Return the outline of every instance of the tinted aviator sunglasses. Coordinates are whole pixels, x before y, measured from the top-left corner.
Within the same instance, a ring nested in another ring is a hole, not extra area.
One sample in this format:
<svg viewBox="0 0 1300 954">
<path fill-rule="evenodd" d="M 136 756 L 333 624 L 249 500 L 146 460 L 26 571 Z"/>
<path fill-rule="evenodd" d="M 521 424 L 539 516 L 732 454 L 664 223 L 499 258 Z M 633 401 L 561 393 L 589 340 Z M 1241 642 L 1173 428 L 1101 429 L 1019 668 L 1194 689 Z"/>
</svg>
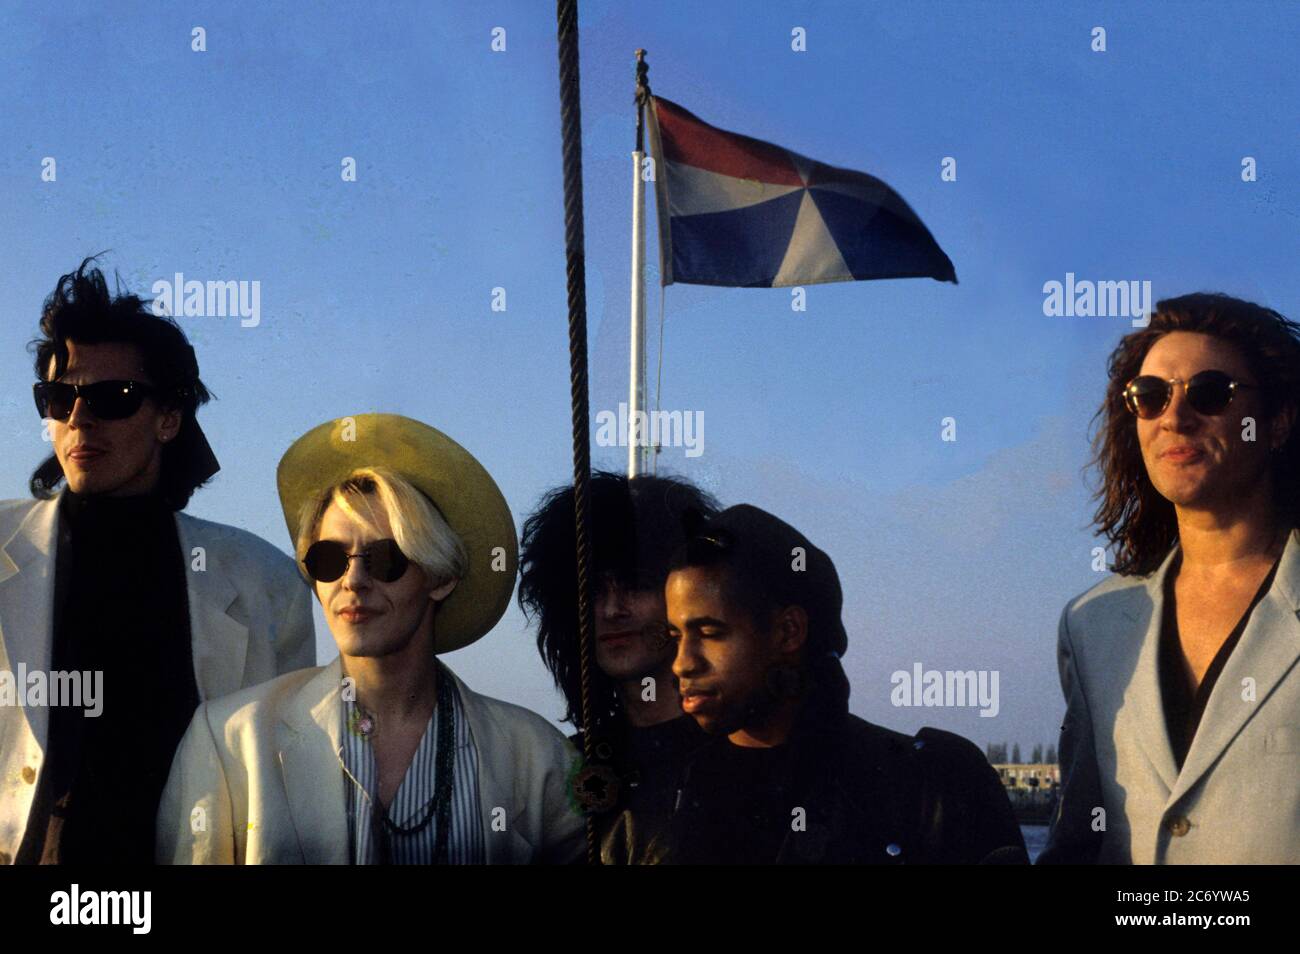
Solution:
<svg viewBox="0 0 1300 954">
<path fill-rule="evenodd" d="M 1189 405 L 1201 415 L 1216 416 L 1226 411 L 1238 389 L 1256 389 L 1257 386 L 1235 380 L 1223 371 L 1208 370 L 1197 373 L 1189 380 L 1165 379 L 1152 375 L 1141 375 L 1132 380 L 1123 391 L 1125 403 L 1131 412 L 1141 419 L 1152 419 L 1160 416 L 1170 404 L 1175 385 L 1182 384 Z"/>
<path fill-rule="evenodd" d="M 318 582 L 334 582 L 346 574 L 351 558 L 361 558 L 370 576 L 377 580 L 387 583 L 395 582 L 403 576 L 409 564 L 409 560 L 392 538 L 375 541 L 360 553 L 350 554 L 344 545 L 336 541 L 328 540 L 317 541 L 307 551 L 302 562 L 310 576 Z"/>
<path fill-rule="evenodd" d="M 34 399 L 40 416 L 62 422 L 70 417 L 77 399 L 81 398 L 90 414 L 102 420 L 118 420 L 131 417 L 139 410 L 145 398 L 158 392 L 153 385 L 131 380 L 108 380 L 87 384 L 72 384 L 60 382 L 38 382 L 33 387 Z"/>
</svg>

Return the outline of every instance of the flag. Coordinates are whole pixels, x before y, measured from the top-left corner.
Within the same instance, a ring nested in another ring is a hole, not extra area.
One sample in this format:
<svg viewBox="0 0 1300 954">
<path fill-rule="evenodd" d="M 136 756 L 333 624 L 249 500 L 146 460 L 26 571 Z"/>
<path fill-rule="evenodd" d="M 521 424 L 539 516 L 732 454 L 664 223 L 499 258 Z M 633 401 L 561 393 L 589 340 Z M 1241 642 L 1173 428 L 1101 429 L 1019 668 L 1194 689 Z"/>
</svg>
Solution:
<svg viewBox="0 0 1300 954">
<path fill-rule="evenodd" d="M 925 277 L 956 283 L 954 267 L 926 227 L 897 193 L 873 176 L 820 163 L 773 144 L 712 127 L 672 101 L 652 95 L 648 107 L 660 235 L 662 284 L 683 283 L 748 287 L 786 286 L 867 279 Z"/>
</svg>

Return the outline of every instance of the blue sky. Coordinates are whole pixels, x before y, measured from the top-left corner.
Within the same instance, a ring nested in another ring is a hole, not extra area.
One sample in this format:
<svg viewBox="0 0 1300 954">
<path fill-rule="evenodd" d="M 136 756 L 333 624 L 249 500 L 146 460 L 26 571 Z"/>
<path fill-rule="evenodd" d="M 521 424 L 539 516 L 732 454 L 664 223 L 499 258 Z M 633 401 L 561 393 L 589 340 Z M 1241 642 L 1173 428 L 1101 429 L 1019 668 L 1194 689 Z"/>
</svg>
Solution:
<svg viewBox="0 0 1300 954">
<path fill-rule="evenodd" d="M 1053 654 L 1058 615 L 1066 600 L 1094 583 L 1085 466 L 1089 423 L 1103 392 L 1105 356 L 1130 326 L 1125 318 L 1045 317 L 1043 283 L 1064 278 L 1151 280 L 1156 297 L 1218 289 L 1300 316 L 1294 50 L 1300 45 L 1300 9 L 1293 4 L 1034 4 L 584 3 L 581 24 L 592 414 L 626 399 L 633 50 L 647 48 L 652 88 L 712 123 L 882 178 L 903 195 L 954 261 L 960 285 L 908 280 L 809 286 L 806 312 L 791 311 L 789 290 L 671 286 L 666 296 L 661 406 L 704 413 L 704 455 L 666 448 L 658 466 L 695 479 L 728 503 L 750 502 L 785 516 L 834 557 L 844 581 L 854 712 L 902 731 L 934 724 L 985 741 L 1053 742 L 1062 712 Z M 0 19 L 0 371 L 0 496 L 24 496 L 28 473 L 46 450 L 30 398 L 30 340 L 44 296 L 84 255 L 111 248 L 103 263 L 139 293 L 170 276 L 261 282 L 261 324 L 211 317 L 181 318 L 217 399 L 200 416 L 224 468 L 188 509 L 289 545 L 274 488 L 275 463 L 292 440 L 322 420 L 364 411 L 396 411 L 438 426 L 474 452 L 497 478 L 520 523 L 541 493 L 570 475 L 566 311 L 555 29 L 552 3 L 180 4 L 5 4 Z M 514 608 L 491 635 L 447 660 L 475 688 L 557 717 L 562 709 Z M 1000 671 L 1001 713 L 893 707 L 889 673 L 915 665 Z M 595 447 L 595 464 L 622 469 L 625 450 Z M 660 293 L 649 295 L 652 380 Z M 335 652 L 323 621 L 317 621 L 321 661 Z M 342 157 L 357 159 L 357 182 L 340 180 Z M 207 52 L 190 51 L 192 27 L 206 29 Z M 941 419 L 957 419 L 957 441 L 940 440 Z M 957 159 L 957 181 L 940 181 L 941 160 Z M 1256 158 L 1258 181 L 1241 181 L 1244 156 Z M 40 180 L 45 156 L 57 159 L 57 181 Z M 807 51 L 791 51 L 792 28 L 806 29 Z M 506 51 L 491 51 L 492 28 L 506 28 Z M 1106 28 L 1106 52 L 1091 50 L 1093 27 Z M 495 287 L 506 289 L 506 312 L 490 309 Z"/>
</svg>

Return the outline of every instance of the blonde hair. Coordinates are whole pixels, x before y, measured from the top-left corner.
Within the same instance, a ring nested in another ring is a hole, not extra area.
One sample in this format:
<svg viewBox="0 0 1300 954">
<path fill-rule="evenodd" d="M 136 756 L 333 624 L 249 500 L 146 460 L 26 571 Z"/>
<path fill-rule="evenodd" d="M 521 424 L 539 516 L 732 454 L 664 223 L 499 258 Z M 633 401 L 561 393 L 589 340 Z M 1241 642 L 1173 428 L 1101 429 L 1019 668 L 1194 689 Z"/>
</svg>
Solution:
<svg viewBox="0 0 1300 954">
<path fill-rule="evenodd" d="M 312 583 L 302 564 L 307 551 L 316 540 L 324 513 L 333 502 L 350 518 L 375 535 L 381 533 L 374 519 L 376 497 L 388 517 L 396 543 L 409 560 L 423 571 L 432 588 L 454 579 L 463 579 L 468 569 L 468 556 L 462 539 L 448 524 L 431 500 L 404 478 L 384 468 L 367 467 L 354 470 L 340 483 L 324 489 L 307 501 L 302 508 L 295 550 L 299 571 Z"/>
</svg>

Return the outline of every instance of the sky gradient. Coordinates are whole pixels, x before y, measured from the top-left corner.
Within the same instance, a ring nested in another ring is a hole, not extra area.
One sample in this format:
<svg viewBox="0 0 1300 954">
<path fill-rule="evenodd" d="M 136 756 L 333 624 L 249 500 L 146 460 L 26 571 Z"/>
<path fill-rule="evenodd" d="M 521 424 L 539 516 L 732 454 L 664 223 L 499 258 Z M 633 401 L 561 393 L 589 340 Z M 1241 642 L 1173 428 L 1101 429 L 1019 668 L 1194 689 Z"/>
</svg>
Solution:
<svg viewBox="0 0 1300 954">
<path fill-rule="evenodd" d="M 665 448 L 657 467 L 692 478 L 727 503 L 750 502 L 788 519 L 834 558 L 843 581 L 853 712 L 900 731 L 932 724 L 986 742 L 1053 743 L 1063 710 L 1053 652 L 1063 604 L 1095 583 L 1087 461 L 1090 420 L 1102 397 L 1106 356 L 1131 325 L 1127 318 L 1045 316 L 1043 283 L 1078 279 L 1151 281 L 1156 298 L 1203 290 L 1227 291 L 1300 318 L 1296 116 L 1300 7 L 1282 3 L 1133 5 L 582 2 L 581 37 L 592 416 L 626 399 L 634 49 L 647 48 L 652 88 L 710 123 L 883 179 L 907 200 L 954 262 L 960 285 L 911 280 L 809 286 L 806 312 L 792 312 L 789 289 L 667 288 L 660 406 L 704 414 L 704 454 Z M 496 478 L 520 523 L 541 495 L 571 475 L 558 86 L 553 5 L 546 3 L 261 4 L 5 4 L 0 17 L 0 403 L 0 496 L 24 497 L 29 472 L 48 450 L 30 398 L 32 339 L 44 296 L 86 255 L 109 249 L 101 264 L 142 295 L 160 278 L 260 281 L 261 324 L 246 328 L 233 318 L 181 318 L 216 400 L 199 415 L 224 468 L 188 512 L 246 528 L 290 550 L 273 483 L 277 460 L 294 439 L 323 420 L 366 411 L 398 412 L 437 426 L 471 450 Z M 514 606 L 489 636 L 446 659 L 471 687 L 557 717 L 563 709 Z M 1001 711 L 891 706 L 890 673 L 923 668 L 998 671 Z M 648 295 L 651 385 L 657 375 L 659 289 Z M 594 465 L 623 469 L 625 449 L 593 447 Z M 335 648 L 318 610 L 319 661 Z M 192 27 L 206 29 L 207 52 L 191 51 Z M 341 181 L 342 158 L 356 158 L 357 182 Z M 943 158 L 957 159 L 957 181 L 940 180 Z M 41 181 L 43 158 L 57 159 L 57 181 Z M 792 28 L 806 29 L 807 51 L 791 51 Z M 1245 156 L 1257 160 L 1257 182 L 1241 181 Z M 1106 52 L 1092 51 L 1094 26 L 1106 28 Z M 505 28 L 506 51 L 492 52 L 492 28 Z M 957 440 L 941 440 L 943 418 L 956 419 Z M 492 311 L 493 289 L 506 289 L 506 311 Z M 647 260 L 658 259 L 650 210 Z"/>
</svg>

